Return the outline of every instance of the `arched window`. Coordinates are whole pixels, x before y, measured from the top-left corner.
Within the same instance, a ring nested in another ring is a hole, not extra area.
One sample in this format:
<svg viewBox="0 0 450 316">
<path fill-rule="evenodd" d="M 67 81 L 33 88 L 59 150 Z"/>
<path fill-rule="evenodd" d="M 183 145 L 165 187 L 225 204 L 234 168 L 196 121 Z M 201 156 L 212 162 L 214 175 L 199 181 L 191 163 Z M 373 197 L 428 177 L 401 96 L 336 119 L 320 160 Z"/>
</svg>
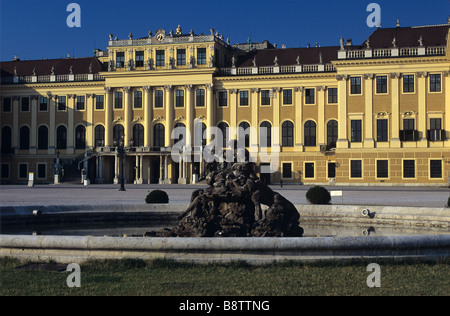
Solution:
<svg viewBox="0 0 450 316">
<path fill-rule="evenodd" d="M 304 130 L 304 146 L 316 146 L 316 124 L 315 122 L 310 120 L 305 123 Z"/>
<path fill-rule="evenodd" d="M 20 141 L 19 148 L 21 150 L 29 150 L 30 148 L 30 130 L 28 126 L 22 126 L 20 129 L 19 133 L 19 137 Z"/>
<path fill-rule="evenodd" d="M 181 123 L 177 123 L 174 127 L 176 129 L 177 129 L 174 135 L 174 137 L 178 137 L 174 139 L 175 143 L 177 143 L 184 139 L 186 143 L 186 128 L 185 124 Z"/>
<path fill-rule="evenodd" d="M 62 150 L 67 149 L 67 128 L 64 126 L 62 125 L 57 128 L 56 138 L 57 136 L 56 149 Z"/>
<path fill-rule="evenodd" d="M 113 140 L 116 142 L 120 142 L 125 136 L 124 129 L 123 125 L 119 124 L 117 125 L 115 125 L 113 129 Z"/>
<path fill-rule="evenodd" d="M 335 120 L 330 120 L 327 124 L 327 145 L 328 149 L 335 148 L 336 148 L 336 144 L 338 137 L 338 122 Z"/>
<path fill-rule="evenodd" d="M 227 148 L 228 146 L 228 133 L 229 127 L 227 123 L 223 122 L 220 122 L 217 127 L 221 131 L 222 135 L 222 146 L 223 148 Z"/>
<path fill-rule="evenodd" d="M 48 148 L 48 130 L 47 126 L 43 125 L 38 128 L 38 150 L 47 150 Z"/>
<path fill-rule="evenodd" d="M 238 137 L 239 143 L 241 144 L 243 143 L 245 147 L 250 147 L 250 124 L 247 122 L 243 122 L 239 124 Z"/>
<path fill-rule="evenodd" d="M 260 124 L 260 133 L 259 142 L 260 147 L 271 147 L 271 140 L 272 136 L 271 133 L 271 129 L 272 127 L 270 123 L 266 121 L 265 121 Z"/>
<path fill-rule="evenodd" d="M 98 147 L 103 147 L 105 143 L 105 129 L 103 125 L 97 125 L 95 128 L 95 146 Z"/>
<path fill-rule="evenodd" d="M 153 132 L 153 143 L 154 147 L 164 147 L 165 143 L 165 128 L 163 124 L 159 123 L 158 123 L 154 125 Z"/>
<path fill-rule="evenodd" d="M 144 126 L 141 124 L 135 124 L 133 128 L 133 146 L 136 147 L 143 147 L 144 145 Z"/>
<path fill-rule="evenodd" d="M 1 153 L 6 154 L 8 154 L 12 152 L 12 131 L 10 127 L 8 126 L 6 126 L 2 128 L 1 132 Z"/>
<path fill-rule="evenodd" d="M 293 147 L 294 145 L 294 125 L 291 121 L 287 121 L 282 124 L 282 146 L 287 147 Z"/>
<path fill-rule="evenodd" d="M 199 121 L 195 124 L 194 131 L 194 146 L 199 146 L 201 143 L 201 146 L 206 146 L 207 137 L 206 135 L 206 131 L 207 127 L 205 123 Z"/>
<path fill-rule="evenodd" d="M 82 125 L 78 125 L 75 130 L 75 137 L 76 135 L 75 144 L 75 149 L 85 149 L 86 147 L 86 128 Z"/>
</svg>

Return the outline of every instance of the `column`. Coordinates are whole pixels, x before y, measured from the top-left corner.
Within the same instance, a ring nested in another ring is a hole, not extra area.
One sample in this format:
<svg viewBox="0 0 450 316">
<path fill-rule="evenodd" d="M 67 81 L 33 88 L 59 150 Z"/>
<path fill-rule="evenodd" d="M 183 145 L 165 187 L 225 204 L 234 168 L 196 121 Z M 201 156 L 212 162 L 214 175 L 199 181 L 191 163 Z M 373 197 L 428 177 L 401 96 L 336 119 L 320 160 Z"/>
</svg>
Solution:
<svg viewBox="0 0 450 316">
<path fill-rule="evenodd" d="M 187 102 L 186 107 L 186 131 L 187 137 L 185 141 L 186 141 L 186 147 L 191 147 L 193 142 L 192 142 L 194 134 L 194 93 L 193 95 L 194 90 L 192 85 L 187 85 L 185 86 L 186 90 L 186 98 Z"/>
<path fill-rule="evenodd" d="M 296 87 L 294 88 L 295 96 L 294 94 L 295 102 L 295 122 L 294 126 L 295 130 L 295 151 L 303 151 L 303 118 L 302 114 L 303 106 L 303 97 L 304 87 Z"/>
<path fill-rule="evenodd" d="M 105 142 L 104 147 L 108 147 L 112 146 L 112 132 L 113 110 L 113 106 L 112 89 L 109 87 L 105 87 L 106 96 L 105 99 Z"/>
<path fill-rule="evenodd" d="M 211 136 L 212 132 L 211 128 L 215 126 L 215 107 L 214 96 L 214 92 L 213 87 L 215 86 L 211 83 L 206 85 L 207 89 L 206 90 L 207 95 L 206 99 L 207 115 L 207 143 L 208 145 L 211 141 Z"/>
<path fill-rule="evenodd" d="M 426 99 L 427 92 L 427 88 L 426 81 L 428 76 L 428 72 L 417 72 L 418 84 L 418 116 L 417 129 L 420 135 L 420 139 L 417 143 L 418 147 L 425 148 L 428 146 L 427 133 L 427 97 Z"/>
<path fill-rule="evenodd" d="M 400 96 L 399 92 L 400 86 L 400 79 L 401 73 L 390 73 L 391 83 L 391 104 L 392 108 L 391 127 L 391 135 L 390 148 L 400 148 L 401 144 L 399 135 L 400 131 Z"/>
<path fill-rule="evenodd" d="M 67 111 L 68 118 L 67 135 L 67 154 L 74 154 L 74 137 L 75 139 L 74 130 L 74 115 L 76 100 L 76 95 L 74 95 L 70 94 L 69 96 L 68 94 Z"/>
<path fill-rule="evenodd" d="M 55 132 L 56 134 L 56 96 L 54 96 L 49 92 L 46 94 L 48 95 L 49 109 L 49 136 L 48 143 L 49 145 L 48 150 L 48 154 L 50 155 L 54 155 L 56 146 L 55 145 L 56 137 Z"/>
<path fill-rule="evenodd" d="M 447 136 L 446 140 L 444 143 L 444 147 L 449 148 L 450 146 L 450 138 L 449 134 L 450 128 L 450 71 L 445 71 L 443 74 L 443 89 L 445 97 L 445 108 L 444 113 L 445 111 L 444 125 L 443 129 L 446 130 Z"/>
<path fill-rule="evenodd" d="M 144 159 L 143 155 L 139 155 L 137 156 L 139 159 L 139 175 L 138 184 L 143 184 L 143 157 Z"/>
<path fill-rule="evenodd" d="M 113 183 L 115 184 L 118 184 L 119 182 L 119 158 L 117 154 L 114 156 L 115 160 L 114 175 L 114 179 Z"/>
<path fill-rule="evenodd" d="M 349 146 L 348 136 L 347 107 L 347 83 L 349 76 L 347 75 L 338 75 L 336 77 L 338 81 L 338 95 L 339 99 L 338 110 L 338 120 L 339 118 L 338 127 L 338 135 L 337 148 L 348 148 Z"/>
<path fill-rule="evenodd" d="M 373 84 L 374 74 L 364 74 L 365 84 L 364 92 L 365 98 L 365 120 L 364 124 L 365 130 L 364 135 L 365 133 L 364 146 L 366 148 L 374 148 L 373 124 Z"/>
<path fill-rule="evenodd" d="M 123 88 L 124 94 L 124 135 L 125 133 L 124 140 L 124 145 L 125 147 L 129 147 L 131 146 L 132 134 L 131 128 L 132 122 L 132 107 L 131 103 L 132 101 L 131 92 L 131 88 L 129 87 L 125 87 Z"/>
<path fill-rule="evenodd" d="M 236 128 L 235 129 L 235 133 L 236 135 L 231 134 L 229 139 L 233 139 L 233 138 L 237 139 L 238 138 L 237 127 L 238 129 L 237 120 L 237 97 L 239 93 L 237 89 L 231 89 L 227 92 L 229 92 L 230 100 L 230 128 Z M 234 130 L 230 129 L 230 132 Z"/>
<path fill-rule="evenodd" d="M 250 134 L 250 153 L 252 157 L 256 158 L 256 156 L 259 151 L 259 124 L 260 126 L 259 119 L 259 88 L 251 88 L 250 91 L 250 95 L 251 117 L 251 126 L 254 127 L 254 132 Z"/>
<path fill-rule="evenodd" d="M 325 134 L 326 129 L 325 122 L 325 92 L 327 91 L 327 87 L 325 86 L 319 86 L 318 88 L 317 86 L 318 96 L 317 100 L 318 102 L 318 121 L 317 128 L 318 144 L 319 146 L 327 144 Z"/>
<path fill-rule="evenodd" d="M 167 153 L 164 157 L 164 184 L 171 184 L 171 182 L 169 178 L 169 169 L 168 160 L 168 156 Z"/>
<path fill-rule="evenodd" d="M 164 176 L 165 178 L 164 171 L 165 171 L 163 161 L 163 157 L 164 156 L 160 155 L 160 173 L 159 184 L 164 184 Z"/>
<path fill-rule="evenodd" d="M 143 87 L 144 93 L 144 119 L 145 123 L 144 136 L 144 147 L 150 147 L 151 145 L 151 124 L 153 117 L 152 91 L 152 88 L 149 86 L 145 86 Z"/>
<path fill-rule="evenodd" d="M 165 146 L 167 147 L 171 147 L 172 143 L 171 134 L 173 130 L 174 112 L 173 92 L 173 88 L 172 85 L 166 85 L 165 88 L 165 99 L 164 97 L 165 102 L 166 116 L 165 137 Z"/>
<path fill-rule="evenodd" d="M 281 88 L 273 88 L 272 91 L 273 95 L 272 100 L 273 115 L 272 136 L 272 151 L 280 152 L 280 138 L 281 134 L 280 123 L 280 104 L 281 96 L 280 98 Z"/>
<path fill-rule="evenodd" d="M 31 122 L 30 143 L 30 154 L 32 155 L 37 153 L 37 112 L 38 102 L 39 96 L 32 96 L 31 99 Z"/>
<path fill-rule="evenodd" d="M 20 107 L 19 105 L 20 101 L 20 97 L 18 96 L 13 96 L 12 99 L 13 123 L 12 121 L 12 139 L 11 144 L 12 149 L 16 155 L 18 153 L 19 145 L 19 113 Z"/>
<path fill-rule="evenodd" d="M 87 100 L 86 109 L 87 113 L 86 132 L 86 146 L 87 150 L 89 150 L 95 147 L 94 140 L 93 126 L 94 122 L 94 95 L 92 94 L 87 94 Z"/>
</svg>

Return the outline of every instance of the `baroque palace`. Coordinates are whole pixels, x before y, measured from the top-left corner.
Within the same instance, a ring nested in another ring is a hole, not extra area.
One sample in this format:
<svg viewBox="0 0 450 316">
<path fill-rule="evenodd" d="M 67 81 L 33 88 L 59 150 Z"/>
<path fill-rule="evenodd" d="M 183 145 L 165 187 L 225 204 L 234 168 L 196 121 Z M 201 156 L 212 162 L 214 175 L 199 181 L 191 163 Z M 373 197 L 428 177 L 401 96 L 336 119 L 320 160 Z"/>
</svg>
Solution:
<svg viewBox="0 0 450 316">
<path fill-rule="evenodd" d="M 11 61 L 0 63 L 1 77 L 1 183 L 26 183 L 31 172 L 36 183 L 52 183 L 88 180 L 92 183 L 118 183 L 123 169 L 127 183 L 195 183 L 204 177 L 205 171 L 202 148 L 216 137 L 210 132 L 214 126 L 222 131 L 225 148 L 230 139 L 242 139 L 251 156 L 257 158 L 256 170 L 266 183 L 365 185 L 447 185 L 450 172 L 450 19 L 447 24 L 429 26 L 378 28 L 363 44 L 354 44 L 351 40 L 337 39 L 336 47 L 322 47 L 318 44 L 302 48 L 280 48 L 270 42 L 234 44 L 213 29 L 205 35 L 182 31 L 180 26 L 174 31 L 157 30 L 142 38 L 119 39 L 111 34 L 107 50 L 96 50 L 94 57 L 22 61 L 16 57 Z M 170 153 L 181 136 L 171 135 L 176 126 L 189 132 L 177 157 Z M 120 169 L 119 145 L 126 149 L 125 165 Z M 260 159 L 263 153 L 276 158 L 277 162 Z M 274 173 L 261 172 L 271 161 Z M 195 131 L 200 131 L 200 143 L 194 141 Z"/>
</svg>

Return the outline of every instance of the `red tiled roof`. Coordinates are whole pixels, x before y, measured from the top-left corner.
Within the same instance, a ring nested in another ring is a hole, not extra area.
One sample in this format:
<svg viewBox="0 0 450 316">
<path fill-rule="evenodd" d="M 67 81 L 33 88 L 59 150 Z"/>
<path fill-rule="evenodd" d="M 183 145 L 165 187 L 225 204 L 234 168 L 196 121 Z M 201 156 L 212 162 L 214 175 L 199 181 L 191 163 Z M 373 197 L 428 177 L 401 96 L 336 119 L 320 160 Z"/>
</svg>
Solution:
<svg viewBox="0 0 450 316">
<path fill-rule="evenodd" d="M 17 76 L 32 76 L 35 68 L 37 76 L 50 75 L 52 74 L 52 69 L 54 66 L 54 75 L 65 75 L 70 74 L 70 69 L 71 65 L 73 74 L 86 74 L 90 73 L 90 66 L 92 63 L 92 73 L 98 73 L 104 70 L 102 65 L 96 57 L 89 57 L 85 58 L 72 58 L 58 59 L 38 60 L 20 61 L 0 62 L 0 73 L 1 77 L 14 77 L 14 69 L 16 69 Z"/>
</svg>

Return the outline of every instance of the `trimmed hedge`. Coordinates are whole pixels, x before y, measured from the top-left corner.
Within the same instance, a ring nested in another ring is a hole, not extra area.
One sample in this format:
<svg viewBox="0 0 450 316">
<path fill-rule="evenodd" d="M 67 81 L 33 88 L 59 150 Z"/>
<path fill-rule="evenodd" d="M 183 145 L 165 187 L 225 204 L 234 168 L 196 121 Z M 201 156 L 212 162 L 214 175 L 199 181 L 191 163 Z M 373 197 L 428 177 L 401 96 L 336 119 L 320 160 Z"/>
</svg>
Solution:
<svg viewBox="0 0 450 316">
<path fill-rule="evenodd" d="M 330 204 L 331 200 L 331 196 L 328 190 L 325 188 L 321 186 L 316 186 L 312 187 L 307 191 L 306 196 L 307 200 L 312 204 L 319 205 L 325 205 Z"/>
<path fill-rule="evenodd" d="M 148 193 L 145 200 L 147 204 L 168 204 L 169 202 L 169 197 L 165 191 L 159 190 L 155 190 L 153 191 Z"/>
<path fill-rule="evenodd" d="M 450 197 L 448 198 L 447 207 L 450 208 Z"/>
</svg>

